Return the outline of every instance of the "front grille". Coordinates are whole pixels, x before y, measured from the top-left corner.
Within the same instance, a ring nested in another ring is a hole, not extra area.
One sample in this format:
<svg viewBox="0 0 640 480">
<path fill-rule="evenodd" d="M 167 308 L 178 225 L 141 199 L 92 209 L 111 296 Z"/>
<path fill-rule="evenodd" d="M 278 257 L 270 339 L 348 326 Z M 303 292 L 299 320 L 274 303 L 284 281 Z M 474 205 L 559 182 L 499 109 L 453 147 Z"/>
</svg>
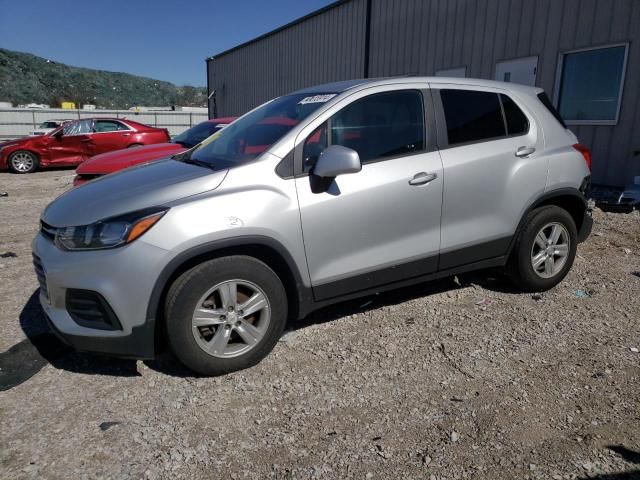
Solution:
<svg viewBox="0 0 640 480">
<path fill-rule="evenodd" d="M 57 228 L 50 225 L 49 225 L 43 221 L 40 221 L 40 230 L 43 236 L 44 236 L 52 241 L 54 241 L 57 232 Z"/>
<path fill-rule="evenodd" d="M 41 292 L 42 292 L 47 300 L 49 300 L 49 296 L 46 279 L 46 273 L 41 261 L 39 257 L 34 254 L 32 254 L 33 259 L 33 263 L 35 271 L 40 287 Z"/>
</svg>

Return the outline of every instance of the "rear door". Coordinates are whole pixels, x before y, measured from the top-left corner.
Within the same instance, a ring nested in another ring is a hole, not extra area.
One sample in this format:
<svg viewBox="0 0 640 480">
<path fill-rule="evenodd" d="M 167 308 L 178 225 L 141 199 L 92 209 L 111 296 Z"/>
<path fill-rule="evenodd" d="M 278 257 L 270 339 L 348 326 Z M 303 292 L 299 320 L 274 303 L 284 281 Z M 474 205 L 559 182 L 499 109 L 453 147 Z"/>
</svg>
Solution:
<svg viewBox="0 0 640 480">
<path fill-rule="evenodd" d="M 442 184 L 442 165 L 434 143 L 434 129 L 426 127 L 431 101 L 428 90 L 384 87 L 388 91 L 379 91 L 356 99 L 311 131 L 307 131 L 296 150 L 296 160 L 299 171 L 296 181 L 306 255 L 314 294 L 317 299 L 324 299 L 372 288 L 410 277 L 415 277 L 436 271 L 440 242 L 440 225 Z M 313 168 L 320 153 L 330 145 L 341 145 L 358 151 L 362 164 L 361 172 L 336 177 L 326 190 L 320 191 L 314 186 Z"/>
<path fill-rule="evenodd" d="M 116 120 L 103 120 L 97 119 L 94 123 L 93 133 L 91 134 L 91 138 L 95 154 L 98 154 L 121 149 L 128 147 L 131 142 L 131 136 L 134 132 L 125 124 Z"/>
<path fill-rule="evenodd" d="M 85 119 L 68 123 L 64 125 L 61 136 L 53 136 L 51 135 L 47 137 L 47 155 L 51 164 L 58 165 L 77 165 L 93 155 L 93 147 L 90 135 L 93 123 L 92 119 Z"/>
<path fill-rule="evenodd" d="M 434 90 L 434 99 L 438 112 L 438 128 L 445 179 L 443 197 L 441 270 L 504 255 L 530 198 L 544 193 L 547 171 L 547 160 L 538 154 L 543 148 L 543 139 L 533 115 L 515 95 L 499 89 L 468 87 L 460 85 L 438 85 Z"/>
</svg>

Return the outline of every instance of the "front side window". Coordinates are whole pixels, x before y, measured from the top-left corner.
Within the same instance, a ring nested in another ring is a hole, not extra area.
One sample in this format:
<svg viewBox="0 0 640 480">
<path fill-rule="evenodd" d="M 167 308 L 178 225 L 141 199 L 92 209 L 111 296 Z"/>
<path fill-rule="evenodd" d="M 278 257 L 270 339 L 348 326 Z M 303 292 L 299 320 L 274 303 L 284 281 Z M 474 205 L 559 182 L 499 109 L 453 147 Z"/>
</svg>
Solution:
<svg viewBox="0 0 640 480">
<path fill-rule="evenodd" d="M 182 160 L 206 164 L 214 169 L 225 169 L 245 163 L 257 158 L 309 115 L 335 97 L 336 93 L 301 93 L 280 97 L 258 108 L 221 130 L 194 150 L 190 155 Z"/>
<path fill-rule="evenodd" d="M 494 138 L 506 136 L 505 124 L 503 119 L 499 97 L 496 93 L 469 90 L 442 89 L 440 92 L 447 126 L 448 140 L 450 145 L 481 141 Z"/>
<path fill-rule="evenodd" d="M 357 151 L 363 164 L 380 159 L 400 155 L 405 155 L 425 150 L 425 138 L 424 115 L 422 96 L 419 91 L 399 91 L 371 95 L 356 101 L 344 108 L 315 130 L 306 140 L 303 149 L 303 167 L 305 172 L 309 172 L 313 167 L 320 153 L 330 145 L 341 145 Z"/>
<path fill-rule="evenodd" d="M 624 67 L 627 45 L 620 45 L 575 52 L 565 53 L 562 58 L 561 75 L 558 102 L 558 109 L 562 118 L 566 121 L 579 121 L 596 122 L 601 121 L 606 123 L 615 122 L 621 98 Z"/>
<path fill-rule="evenodd" d="M 63 132 L 65 136 L 75 135 L 86 134 L 92 133 L 93 124 L 93 120 L 89 119 L 85 119 L 72 122 L 65 124 Z"/>
</svg>

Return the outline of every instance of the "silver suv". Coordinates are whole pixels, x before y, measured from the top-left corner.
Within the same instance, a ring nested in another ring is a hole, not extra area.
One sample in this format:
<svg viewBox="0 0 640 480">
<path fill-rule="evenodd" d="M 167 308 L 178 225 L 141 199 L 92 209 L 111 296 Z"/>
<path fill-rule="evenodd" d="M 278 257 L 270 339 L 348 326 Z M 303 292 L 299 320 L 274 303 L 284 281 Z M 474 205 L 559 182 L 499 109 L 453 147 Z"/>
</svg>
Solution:
<svg viewBox="0 0 640 480">
<path fill-rule="evenodd" d="M 350 298 L 477 269 L 503 266 L 516 284 L 525 291 L 545 291 L 560 282 L 573 264 L 577 244 L 587 237 L 593 225 L 584 196 L 590 177 L 590 154 L 567 129 L 541 89 L 474 79 L 396 78 L 335 83 L 302 90 L 265 103 L 189 151 L 169 159 L 113 174 L 63 194 L 46 208 L 41 219 L 41 229 L 33 243 L 34 263 L 41 287 L 40 300 L 55 332 L 76 349 L 135 358 L 150 358 L 166 343 L 183 363 L 202 375 L 220 374 L 252 366 L 266 356 L 278 341 L 288 319 L 300 319 L 316 308 Z"/>
</svg>

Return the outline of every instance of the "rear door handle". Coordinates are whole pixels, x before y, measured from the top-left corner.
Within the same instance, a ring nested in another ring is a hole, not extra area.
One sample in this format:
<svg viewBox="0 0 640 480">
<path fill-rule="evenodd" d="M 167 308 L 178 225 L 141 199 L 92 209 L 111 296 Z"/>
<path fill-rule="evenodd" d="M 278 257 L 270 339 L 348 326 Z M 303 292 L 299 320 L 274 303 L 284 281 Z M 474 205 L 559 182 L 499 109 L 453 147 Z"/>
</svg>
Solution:
<svg viewBox="0 0 640 480">
<path fill-rule="evenodd" d="M 132 135 L 129 133 L 124 133 L 121 135 L 126 137 Z"/>
<path fill-rule="evenodd" d="M 436 179 L 438 174 L 433 173 L 420 172 L 414 175 L 414 176 L 408 183 L 413 186 L 417 186 L 426 184 Z"/>
<path fill-rule="evenodd" d="M 535 152 L 535 148 L 534 147 L 530 147 L 520 146 L 515 153 L 515 156 L 520 157 L 526 157 L 530 155 Z"/>
<path fill-rule="evenodd" d="M 85 138 L 87 139 L 82 139 L 79 141 L 84 142 L 89 142 L 93 141 L 89 138 Z"/>
</svg>

